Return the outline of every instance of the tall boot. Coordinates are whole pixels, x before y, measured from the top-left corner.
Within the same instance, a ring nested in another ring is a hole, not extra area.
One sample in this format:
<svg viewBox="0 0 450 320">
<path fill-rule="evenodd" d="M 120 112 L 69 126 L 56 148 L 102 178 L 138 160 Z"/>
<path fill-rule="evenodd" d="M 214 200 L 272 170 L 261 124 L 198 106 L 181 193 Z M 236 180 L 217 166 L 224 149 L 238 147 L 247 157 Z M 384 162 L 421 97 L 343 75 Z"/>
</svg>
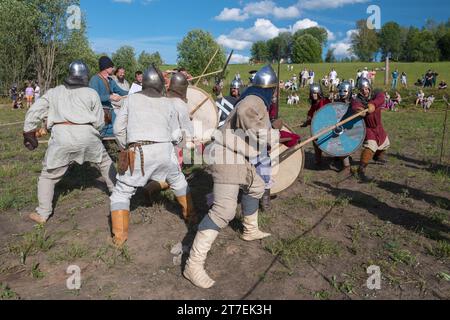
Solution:
<svg viewBox="0 0 450 320">
<path fill-rule="evenodd" d="M 365 182 L 369 182 L 373 180 L 373 177 L 367 176 L 366 173 L 366 169 L 370 161 L 373 157 L 375 153 L 371 150 L 367 148 L 364 148 L 362 152 L 360 163 L 360 165 L 358 169 L 358 177 L 361 181 Z"/>
<path fill-rule="evenodd" d="M 210 250 L 213 243 L 217 237 L 219 233 L 218 231 L 210 229 L 198 231 L 194 240 L 190 253 L 188 260 L 187 260 L 185 269 L 183 273 L 184 277 L 191 281 L 195 286 L 206 289 L 211 288 L 215 283 L 215 281 L 209 277 L 204 268 L 205 261 L 207 256 L 207 254 Z"/>
<path fill-rule="evenodd" d="M 271 208 L 271 191 L 270 189 L 266 189 L 263 196 L 261 200 L 261 208 L 263 212 L 268 212 Z"/>
<path fill-rule="evenodd" d="M 383 164 L 381 165 L 387 164 L 386 156 L 385 154 L 385 150 L 378 150 L 375 154 L 373 158 L 373 160 L 377 162 L 379 164 Z"/>
<path fill-rule="evenodd" d="M 264 239 L 265 238 L 271 236 L 271 234 L 260 231 L 258 227 L 258 211 L 254 214 L 249 216 L 244 216 L 243 227 L 244 225 L 244 230 L 243 234 L 241 238 L 246 241 L 251 241 Z"/>
<path fill-rule="evenodd" d="M 322 150 L 320 149 L 316 143 L 313 143 L 315 154 L 315 164 L 318 168 L 319 167 L 322 165 Z"/>
<path fill-rule="evenodd" d="M 186 194 L 188 195 L 177 197 L 177 202 L 181 205 L 182 209 L 182 214 L 185 221 L 189 223 L 194 224 L 198 222 L 197 220 L 197 216 L 194 209 L 192 197 L 190 193 Z"/>
<path fill-rule="evenodd" d="M 112 225 L 112 230 L 114 237 L 113 242 L 117 247 L 121 247 L 127 240 L 128 236 L 129 222 L 129 211 L 125 210 L 120 210 L 116 211 L 112 211 L 111 215 Z"/>
</svg>

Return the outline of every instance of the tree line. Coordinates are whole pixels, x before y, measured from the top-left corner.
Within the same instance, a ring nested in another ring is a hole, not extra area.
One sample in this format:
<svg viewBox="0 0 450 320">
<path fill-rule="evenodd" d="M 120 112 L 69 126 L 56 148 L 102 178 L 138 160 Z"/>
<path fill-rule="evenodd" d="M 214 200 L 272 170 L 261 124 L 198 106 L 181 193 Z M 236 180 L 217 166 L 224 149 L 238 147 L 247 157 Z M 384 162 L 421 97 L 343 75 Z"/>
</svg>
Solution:
<svg viewBox="0 0 450 320">
<path fill-rule="evenodd" d="M 83 60 L 88 66 L 92 75 L 98 72 L 98 60 L 101 55 L 94 52 L 90 45 L 86 32 L 86 22 L 81 15 L 80 28 L 73 29 L 69 27 L 67 22 L 70 17 L 68 10 L 71 6 L 80 6 L 79 0 L 0 0 L 0 92 L 7 92 L 12 84 L 16 84 L 20 87 L 24 86 L 24 82 L 34 80 L 38 82 L 43 91 L 62 82 L 67 75 L 67 70 L 70 63 L 75 60 Z M 133 47 L 125 46 L 118 49 L 112 56 L 116 66 L 122 65 L 127 69 L 129 80 L 133 80 L 135 71 L 140 70 L 152 63 L 159 65 L 164 64 L 159 52 L 152 53 L 142 52 L 137 58 Z"/>
<path fill-rule="evenodd" d="M 404 27 L 395 22 L 386 22 L 380 30 L 369 29 L 365 20 L 356 21 L 356 31 L 351 36 L 350 41 L 351 45 L 347 56 L 340 60 L 344 62 L 354 61 L 373 62 L 379 57 L 384 60 L 388 54 L 392 60 L 403 62 L 433 62 L 450 60 L 450 19 L 445 23 L 437 23 L 432 20 L 428 20 L 422 29 L 415 27 Z M 259 41 L 254 43 L 251 49 L 251 60 L 255 62 L 263 62 L 276 60 L 280 58 L 293 63 L 318 63 L 323 62 L 323 51 L 327 43 L 328 34 L 326 29 L 319 27 L 315 27 L 297 31 L 293 34 L 289 32 L 285 32 L 274 38 L 267 41 Z M 329 48 L 325 56 L 325 62 L 337 62 L 334 49 Z"/>
</svg>

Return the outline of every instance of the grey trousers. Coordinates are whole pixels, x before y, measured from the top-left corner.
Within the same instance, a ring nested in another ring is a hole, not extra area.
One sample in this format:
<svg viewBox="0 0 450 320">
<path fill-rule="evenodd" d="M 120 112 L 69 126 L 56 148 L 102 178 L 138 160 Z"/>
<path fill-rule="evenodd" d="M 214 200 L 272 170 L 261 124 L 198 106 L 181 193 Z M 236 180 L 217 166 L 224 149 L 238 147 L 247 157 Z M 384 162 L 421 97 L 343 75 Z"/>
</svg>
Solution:
<svg viewBox="0 0 450 320">
<path fill-rule="evenodd" d="M 214 203 L 208 214 L 209 218 L 221 229 L 225 227 L 235 218 L 238 201 L 239 189 L 244 188 L 243 207 L 244 211 L 244 215 L 249 215 L 258 211 L 258 205 L 259 201 L 245 201 L 248 203 L 254 203 L 245 208 L 244 202 L 244 197 L 248 197 L 254 199 L 261 199 L 265 190 L 265 184 L 263 180 L 260 176 L 256 175 L 251 186 L 244 186 L 228 184 L 214 184 Z M 254 208 L 250 208 L 253 204 Z"/>
<path fill-rule="evenodd" d="M 36 208 L 36 212 L 42 217 L 47 218 L 52 214 L 53 209 L 52 205 L 54 194 L 55 185 L 61 180 L 68 169 L 69 165 L 66 166 L 49 170 L 44 166 L 38 181 L 38 195 L 39 207 Z M 110 192 L 113 191 L 116 178 L 116 169 L 113 162 L 107 152 L 103 149 L 102 161 L 96 165 L 105 181 Z"/>
</svg>

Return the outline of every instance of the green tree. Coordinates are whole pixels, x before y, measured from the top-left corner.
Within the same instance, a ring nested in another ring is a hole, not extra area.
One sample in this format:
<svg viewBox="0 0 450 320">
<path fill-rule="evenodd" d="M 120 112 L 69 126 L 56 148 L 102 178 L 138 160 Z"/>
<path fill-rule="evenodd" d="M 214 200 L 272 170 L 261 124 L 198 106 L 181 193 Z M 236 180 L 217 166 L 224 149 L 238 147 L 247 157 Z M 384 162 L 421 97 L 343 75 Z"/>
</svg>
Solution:
<svg viewBox="0 0 450 320">
<path fill-rule="evenodd" d="M 138 68 L 142 71 L 146 70 L 150 65 L 154 64 L 159 67 L 163 64 L 163 61 L 159 53 L 159 52 L 152 53 L 148 53 L 144 51 L 142 51 L 138 58 Z"/>
<path fill-rule="evenodd" d="M 329 49 L 327 52 L 325 60 L 325 62 L 330 63 L 335 63 L 337 60 L 334 53 L 335 51 L 335 49 Z"/>
<path fill-rule="evenodd" d="M 131 83 L 134 79 L 134 74 L 138 68 L 138 63 L 136 59 L 136 56 L 134 48 L 130 46 L 122 46 L 112 55 L 112 59 L 116 67 L 121 67 L 125 68 L 126 72 L 126 79 Z"/>
<path fill-rule="evenodd" d="M 292 59 L 293 63 L 318 63 L 322 61 L 322 48 L 320 42 L 316 38 L 309 34 L 306 34 L 294 37 L 293 46 L 293 50 Z"/>
<path fill-rule="evenodd" d="M 37 76 L 41 88 L 45 91 L 55 84 L 60 69 L 55 64 L 59 59 L 58 55 L 62 54 L 64 44 L 70 35 L 67 25 L 67 10 L 71 5 L 79 6 L 79 0 L 27 0 L 34 9 L 29 13 L 33 16 L 36 15 L 35 31 L 33 35 L 34 44 L 34 59 Z"/>
<path fill-rule="evenodd" d="M 440 50 L 441 58 L 442 61 L 450 61 L 450 29 L 446 34 L 439 39 L 437 43 Z"/>
<path fill-rule="evenodd" d="M 194 76 L 200 76 L 213 56 L 217 49 L 220 50 L 206 72 L 208 73 L 219 70 L 224 66 L 226 58 L 223 48 L 218 45 L 211 34 L 211 33 L 201 30 L 194 30 L 189 32 L 177 46 L 178 54 L 178 65 L 183 68 L 184 68 Z"/>
<path fill-rule="evenodd" d="M 419 61 L 424 62 L 434 62 L 439 60 L 440 53 L 435 39 L 433 35 L 432 31 L 425 29 L 421 31 L 415 27 L 411 27 L 408 32 L 407 38 L 405 43 L 402 57 L 404 61 L 413 62 Z"/>
<path fill-rule="evenodd" d="M 388 53 L 391 53 L 391 58 L 397 61 L 400 59 L 402 51 L 402 35 L 400 26 L 394 22 L 387 22 L 382 28 L 379 34 L 379 43 L 382 55 L 382 58 L 384 61 Z"/>
<path fill-rule="evenodd" d="M 1 91 L 4 92 L 14 83 L 20 86 L 30 73 L 33 62 L 31 58 L 34 50 L 33 43 L 33 37 L 36 20 L 34 9 L 29 3 L 17 0 L 0 0 L 0 81 Z M 18 21 L 20 21 L 20 29 L 18 26 Z"/>
<path fill-rule="evenodd" d="M 352 52 L 363 62 L 369 62 L 373 61 L 377 52 L 379 48 L 378 43 L 378 37 L 376 31 L 367 27 L 366 20 L 358 20 L 357 23 L 357 32 L 353 33 L 351 39 L 352 46 L 351 47 Z"/>
<path fill-rule="evenodd" d="M 295 36 L 300 36 L 305 34 L 309 34 L 311 35 L 318 40 L 323 48 L 326 44 L 328 40 L 328 34 L 327 30 L 321 27 L 310 27 L 312 28 L 302 29 L 297 31 L 294 35 Z"/>
<path fill-rule="evenodd" d="M 254 43 L 253 44 L 251 50 L 251 56 L 253 61 L 258 62 L 265 62 L 269 60 L 269 55 L 267 43 L 264 41 L 258 41 Z"/>
<path fill-rule="evenodd" d="M 67 75 L 68 67 L 70 63 L 76 60 L 80 60 L 87 64 L 92 77 L 98 70 L 98 58 L 91 48 L 86 33 L 86 23 L 83 21 L 81 29 L 71 31 L 67 39 L 62 45 L 54 67 L 58 69 L 58 82 L 61 82 Z"/>
<path fill-rule="evenodd" d="M 286 60 L 291 57 L 292 53 L 292 45 L 293 37 L 290 32 L 283 32 L 276 37 L 267 41 L 268 55 L 269 60 L 274 61 L 278 61 L 279 58 Z"/>
</svg>

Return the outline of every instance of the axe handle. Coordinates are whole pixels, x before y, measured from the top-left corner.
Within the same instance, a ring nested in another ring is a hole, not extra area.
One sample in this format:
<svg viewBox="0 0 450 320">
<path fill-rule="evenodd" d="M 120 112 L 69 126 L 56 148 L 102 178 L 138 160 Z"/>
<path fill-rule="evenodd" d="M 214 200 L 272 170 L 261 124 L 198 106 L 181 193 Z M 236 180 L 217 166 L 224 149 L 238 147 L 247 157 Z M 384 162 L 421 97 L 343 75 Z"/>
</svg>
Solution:
<svg viewBox="0 0 450 320">
<path fill-rule="evenodd" d="M 205 77 L 205 74 L 211 64 L 218 53 L 220 49 L 221 48 L 217 48 L 216 52 L 214 54 L 208 63 L 206 67 L 202 73 L 202 74 L 198 79 L 195 84 L 195 86 L 197 86 L 201 79 L 201 78 Z"/>
<path fill-rule="evenodd" d="M 324 129 L 318 133 L 295 147 L 297 149 L 299 149 L 303 147 L 307 144 L 316 140 L 322 136 L 330 131 L 335 129 L 349 122 L 358 117 L 365 115 L 368 111 L 369 110 L 364 110 L 360 112 L 359 112 L 340 122 L 335 125 L 329 127 Z"/>
<path fill-rule="evenodd" d="M 205 98 L 198 106 L 196 106 L 190 114 L 190 118 L 191 117 L 206 103 L 209 99 L 209 97 Z"/>
</svg>

